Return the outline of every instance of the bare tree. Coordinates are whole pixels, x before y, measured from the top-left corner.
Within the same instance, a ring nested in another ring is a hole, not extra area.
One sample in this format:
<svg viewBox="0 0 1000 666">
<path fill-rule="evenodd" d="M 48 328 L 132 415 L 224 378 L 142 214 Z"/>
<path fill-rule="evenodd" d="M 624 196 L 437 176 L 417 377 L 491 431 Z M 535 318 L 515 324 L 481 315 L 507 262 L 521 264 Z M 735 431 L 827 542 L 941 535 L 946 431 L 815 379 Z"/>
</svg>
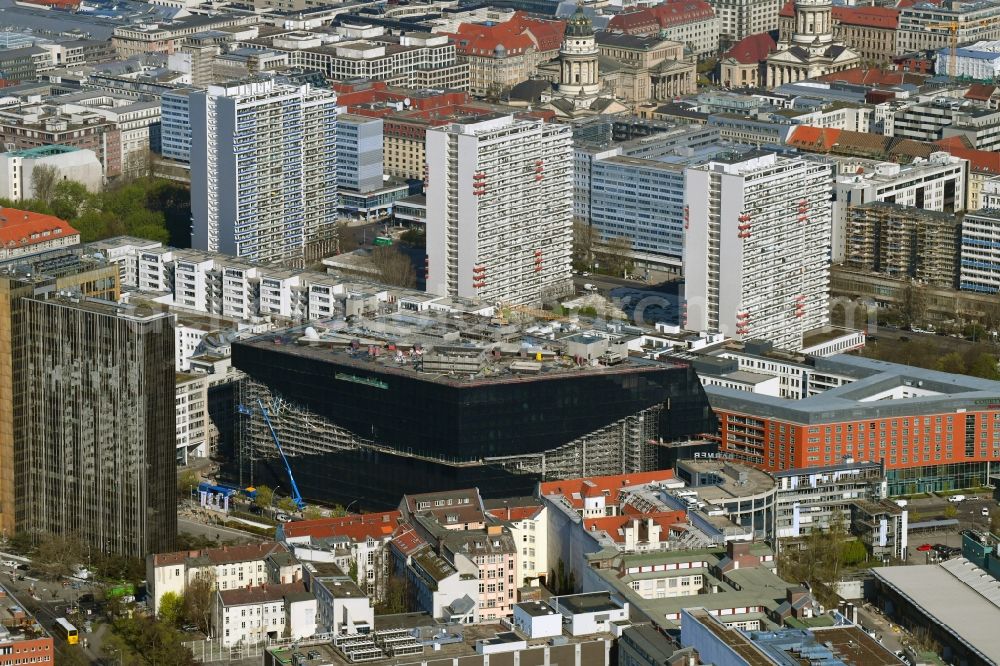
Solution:
<svg viewBox="0 0 1000 666">
<path fill-rule="evenodd" d="M 572 258 L 575 270 L 585 271 L 590 270 L 593 266 L 593 255 L 594 233 L 591 225 L 582 220 L 576 219 L 573 223 L 573 235 Z"/>
<path fill-rule="evenodd" d="M 602 244 L 596 252 L 598 259 L 608 274 L 620 277 L 631 271 L 633 263 L 631 254 L 633 249 L 633 242 L 631 238 L 623 236 L 617 236 Z"/>
<path fill-rule="evenodd" d="M 351 229 L 348 223 L 345 221 L 337 224 L 336 235 L 338 245 L 339 253 L 347 253 L 358 249 L 359 245 L 355 231 Z"/>
<path fill-rule="evenodd" d="M 373 263 L 378 272 L 379 280 L 386 284 L 402 287 L 414 287 L 416 283 L 415 271 L 409 258 L 394 247 L 378 246 L 373 249 L 371 257 Z"/>
<path fill-rule="evenodd" d="M 188 585 L 183 597 L 184 603 L 184 616 L 188 622 L 195 624 L 204 632 L 208 632 L 209 628 L 215 592 L 215 579 L 213 573 L 204 573 L 196 576 Z"/>
<path fill-rule="evenodd" d="M 36 167 L 32 171 L 32 178 L 33 194 L 34 198 L 46 203 L 50 202 L 55 192 L 56 187 L 61 179 L 59 170 L 52 166 L 48 165 L 41 165 Z"/>
</svg>

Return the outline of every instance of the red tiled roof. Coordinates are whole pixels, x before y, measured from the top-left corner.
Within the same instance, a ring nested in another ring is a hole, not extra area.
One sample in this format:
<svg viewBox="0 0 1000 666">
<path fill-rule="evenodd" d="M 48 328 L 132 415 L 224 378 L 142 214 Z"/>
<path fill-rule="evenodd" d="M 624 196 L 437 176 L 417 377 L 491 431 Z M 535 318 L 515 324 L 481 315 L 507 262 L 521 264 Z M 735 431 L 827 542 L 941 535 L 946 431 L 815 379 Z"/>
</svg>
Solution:
<svg viewBox="0 0 1000 666">
<path fill-rule="evenodd" d="M 691 22 L 713 18 L 715 13 L 711 5 L 704 0 L 668 0 L 661 4 L 635 11 L 626 12 L 616 15 L 609 21 L 608 29 L 634 34 Z"/>
<path fill-rule="evenodd" d="M 789 136 L 787 141 L 788 145 L 814 151 L 824 151 L 829 150 L 836 142 L 842 130 L 831 128 L 822 128 L 802 125 L 795 128 Z"/>
<path fill-rule="evenodd" d="M 1000 152 L 977 150 L 960 146 L 961 142 L 960 137 L 950 137 L 935 142 L 936 145 L 956 157 L 969 160 L 971 169 L 975 171 L 983 171 L 995 174 L 1000 174 Z"/>
<path fill-rule="evenodd" d="M 402 555 L 407 556 L 419 550 L 423 547 L 427 545 L 423 539 L 410 524 L 406 523 L 399 527 L 398 533 L 392 540 L 392 544 Z"/>
<path fill-rule="evenodd" d="M 749 64 L 758 63 L 766 60 L 769 54 L 776 49 L 776 44 L 773 38 L 767 32 L 748 36 L 736 44 L 728 51 L 724 54 L 723 58 L 732 58 L 743 64 Z"/>
<path fill-rule="evenodd" d="M 79 235 L 79 232 L 65 221 L 53 216 L 17 209 L 0 207 L 0 243 L 10 248 L 25 247 L 35 244 L 69 236 Z"/>
<path fill-rule="evenodd" d="M 581 508 L 583 504 L 583 495 L 594 496 L 606 493 L 615 500 L 619 489 L 623 488 L 648 484 L 657 482 L 670 480 L 674 478 L 673 471 L 668 469 L 648 472 L 620 475 L 571 479 L 547 482 L 540 484 L 540 495 L 544 496 L 553 495 L 562 495 L 576 508 Z"/>
<path fill-rule="evenodd" d="M 899 10 L 894 8 L 865 6 L 849 7 L 834 6 L 832 10 L 832 17 L 835 22 L 851 25 L 879 28 L 894 30 L 898 29 L 899 15 Z"/>
<path fill-rule="evenodd" d="M 840 82 L 857 85 L 880 86 L 892 86 L 906 84 L 920 85 L 926 81 L 927 76 L 921 74 L 892 70 L 884 70 L 876 68 L 868 68 L 858 67 L 822 75 L 818 80 L 829 82 Z"/>
<path fill-rule="evenodd" d="M 583 520 L 585 531 L 604 531 L 616 542 L 624 542 L 623 528 L 635 520 L 642 522 L 647 518 L 651 518 L 662 528 L 660 541 L 665 541 L 669 539 L 670 528 L 674 525 L 686 521 L 687 517 L 686 512 L 682 510 L 651 514 L 642 518 L 635 516 L 621 516 L 605 517 Z"/>
<path fill-rule="evenodd" d="M 502 520 L 515 522 L 532 518 L 542 509 L 541 505 L 533 506 L 499 507 L 488 510 L 491 515 Z"/>
<path fill-rule="evenodd" d="M 925 3 L 934 5 L 941 6 L 943 0 L 899 0 L 896 4 L 896 9 L 903 9 L 911 7 L 917 4 Z"/>
<path fill-rule="evenodd" d="M 558 50 L 561 46 L 566 22 L 530 18 L 522 12 L 516 12 L 509 21 L 492 25 L 473 23 L 463 23 L 458 26 L 458 31 L 452 35 L 456 43 L 456 51 L 461 55 L 470 56 L 493 57 L 498 55 L 497 48 L 502 47 L 506 56 L 523 54 L 534 48 L 541 51 Z"/>
<path fill-rule="evenodd" d="M 388 511 L 388 512 L 365 514 L 353 514 L 341 517 L 299 521 L 284 524 L 282 528 L 285 538 L 298 538 L 302 537 L 325 538 L 336 536 L 346 537 L 355 542 L 366 540 L 370 538 L 379 539 L 390 536 L 396 528 L 401 515 L 400 511 Z"/>
<path fill-rule="evenodd" d="M 982 101 L 988 101 L 992 96 L 998 90 L 998 86 L 990 84 L 984 84 L 976 83 L 971 85 L 964 95 L 965 99 L 970 99 Z"/>
</svg>

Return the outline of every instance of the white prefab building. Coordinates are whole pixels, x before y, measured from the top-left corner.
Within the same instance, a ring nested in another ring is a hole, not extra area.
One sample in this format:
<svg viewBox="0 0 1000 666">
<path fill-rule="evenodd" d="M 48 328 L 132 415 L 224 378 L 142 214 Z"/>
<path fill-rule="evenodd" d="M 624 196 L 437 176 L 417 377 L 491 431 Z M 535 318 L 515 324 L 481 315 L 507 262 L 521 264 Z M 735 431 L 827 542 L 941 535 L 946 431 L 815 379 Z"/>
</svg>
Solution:
<svg viewBox="0 0 1000 666">
<path fill-rule="evenodd" d="M 276 84 L 271 80 L 253 80 L 225 86 L 214 86 L 190 94 L 192 206 L 193 225 L 192 247 L 260 261 L 303 260 L 305 244 L 330 232 L 337 219 L 336 96 L 332 91 Z"/>
<path fill-rule="evenodd" d="M 427 131 L 427 291 L 440 295 L 479 298 L 491 302 L 538 304 L 545 297 L 560 295 L 571 289 L 571 264 L 573 188 L 572 136 L 570 127 L 530 120 L 517 120 L 508 115 L 477 121 L 457 122 Z"/>
<path fill-rule="evenodd" d="M 555 610 L 547 603 L 543 601 L 527 601 L 513 605 L 513 626 L 530 639 L 545 638 L 562 635 L 563 616 Z"/>
<path fill-rule="evenodd" d="M 31 199 L 36 196 L 33 174 L 36 168 L 44 166 L 56 169 L 60 179 L 73 180 L 83 185 L 90 193 L 102 190 L 104 177 L 102 164 L 93 151 L 60 145 L 48 145 L 35 148 L 4 153 L 0 154 L 0 198 L 16 201 Z"/>
<path fill-rule="evenodd" d="M 764 339 L 783 349 L 794 351 L 802 349 L 803 334 L 828 323 L 829 273 L 832 231 L 831 164 L 801 157 L 780 157 L 772 153 L 754 151 L 725 160 L 717 160 L 685 170 L 687 227 L 684 250 L 686 320 L 683 324 L 687 329 L 717 331 L 736 339 Z"/>
<path fill-rule="evenodd" d="M 317 632 L 322 633 L 331 633 L 336 635 L 366 633 L 374 630 L 374 609 L 370 600 L 362 591 L 358 585 L 334 563 L 305 563 L 304 568 L 304 579 L 309 590 L 316 598 L 317 606 Z"/>
<path fill-rule="evenodd" d="M 550 604 L 564 617 L 564 624 L 571 635 L 576 636 L 607 632 L 612 633 L 612 625 L 616 623 L 629 622 L 629 604 L 618 600 L 609 592 L 590 592 L 588 593 L 551 597 Z"/>
</svg>

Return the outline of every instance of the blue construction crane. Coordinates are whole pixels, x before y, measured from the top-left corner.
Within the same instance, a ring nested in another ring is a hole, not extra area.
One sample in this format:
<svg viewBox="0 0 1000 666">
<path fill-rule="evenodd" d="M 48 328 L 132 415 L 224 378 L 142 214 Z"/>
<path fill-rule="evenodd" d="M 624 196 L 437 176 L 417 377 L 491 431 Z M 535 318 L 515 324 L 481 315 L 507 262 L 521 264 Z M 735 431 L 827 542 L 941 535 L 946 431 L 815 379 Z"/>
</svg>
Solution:
<svg viewBox="0 0 1000 666">
<path fill-rule="evenodd" d="M 304 509 L 306 505 L 297 486 L 289 461 L 282 448 L 276 431 L 271 422 L 267 411 L 261 399 L 257 400 L 260 412 L 265 422 L 269 429 L 278 452 L 284 464 L 289 478 L 292 494 L 291 498 L 293 502 L 299 510 Z M 252 415 L 252 408 L 239 404 L 238 409 L 239 413 L 248 416 Z"/>
</svg>

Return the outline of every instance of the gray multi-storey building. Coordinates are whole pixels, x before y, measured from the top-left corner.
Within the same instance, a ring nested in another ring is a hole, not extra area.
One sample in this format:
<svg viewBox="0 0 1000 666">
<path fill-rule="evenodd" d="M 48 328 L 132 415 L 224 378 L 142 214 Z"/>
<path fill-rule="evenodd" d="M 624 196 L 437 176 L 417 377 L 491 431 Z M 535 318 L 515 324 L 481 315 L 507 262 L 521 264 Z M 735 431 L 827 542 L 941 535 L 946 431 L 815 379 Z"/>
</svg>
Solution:
<svg viewBox="0 0 1000 666">
<path fill-rule="evenodd" d="M 16 510 L 18 523 L 32 535 L 61 534 L 77 536 L 103 552 L 136 558 L 173 548 L 176 537 L 176 516 L 174 337 L 171 315 L 158 310 L 149 310 L 55 292 L 24 301 L 18 328 L 22 351 L 15 363 L 15 411 L 19 416 L 16 472 L 21 492 Z"/>
<path fill-rule="evenodd" d="M 221 252 L 246 259 L 301 264 L 307 253 L 307 246 L 332 237 L 337 217 L 336 96 L 332 91 L 277 84 L 273 80 L 257 78 L 195 92 L 190 94 L 192 209 L 193 219 L 192 246 L 198 249 Z"/>
<path fill-rule="evenodd" d="M 851 524 L 851 506 L 856 501 L 876 501 L 886 497 L 888 491 L 884 467 L 881 462 L 849 459 L 842 463 L 828 466 L 771 471 L 777 483 L 777 497 L 775 505 L 773 535 L 778 538 L 797 537 L 817 529 L 825 529 L 838 518 L 845 527 Z"/>
</svg>

